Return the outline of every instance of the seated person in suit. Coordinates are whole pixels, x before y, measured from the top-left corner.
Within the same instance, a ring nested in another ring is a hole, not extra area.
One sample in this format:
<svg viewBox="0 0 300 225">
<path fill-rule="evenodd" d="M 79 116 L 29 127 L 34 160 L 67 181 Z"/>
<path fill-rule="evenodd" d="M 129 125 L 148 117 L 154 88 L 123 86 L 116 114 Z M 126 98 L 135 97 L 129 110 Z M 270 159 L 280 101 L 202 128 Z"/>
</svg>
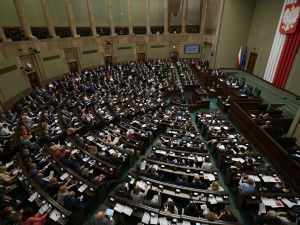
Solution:
<svg viewBox="0 0 300 225">
<path fill-rule="evenodd" d="M 282 193 L 292 193 L 292 192 L 291 188 L 289 184 L 285 182 L 283 182 L 281 186 L 275 186 L 272 190 L 273 192 Z"/>
<path fill-rule="evenodd" d="M 73 156 L 70 152 L 66 152 L 65 156 L 62 160 L 62 163 L 67 167 L 71 169 L 72 169 L 76 166 L 74 165 L 79 163 L 80 164 L 78 160 L 76 159 L 74 155 Z"/>
<path fill-rule="evenodd" d="M 7 222 L 11 224 L 14 224 L 18 222 L 20 217 L 21 215 L 22 217 L 23 210 L 20 210 L 18 211 L 13 208 L 14 207 L 8 206 L 4 208 L 3 212 L 5 216 Z"/>
<path fill-rule="evenodd" d="M 157 189 L 157 193 L 159 194 L 152 196 L 154 197 L 150 200 L 146 200 L 142 203 L 145 205 L 151 207 L 160 209 L 161 207 L 161 193 L 160 195 L 161 190 L 159 189 Z"/>
<path fill-rule="evenodd" d="M 146 174 L 146 178 L 147 177 L 151 179 L 158 180 L 163 180 L 164 176 L 163 174 L 159 175 L 156 171 L 156 168 L 152 167 L 149 173 L 148 171 Z"/>
<path fill-rule="evenodd" d="M 193 181 L 191 183 L 191 187 L 194 188 L 206 190 L 207 188 L 207 184 L 200 181 L 200 175 L 195 175 Z"/>
<path fill-rule="evenodd" d="M 270 224 L 281 224 L 281 220 L 277 217 L 277 213 L 273 210 L 270 210 L 264 215 L 263 216 L 259 210 L 257 217 L 256 216 L 256 220 L 259 225 Z"/>
<path fill-rule="evenodd" d="M 253 179 L 252 178 L 248 178 L 246 181 L 246 183 L 242 182 L 244 181 L 244 176 L 241 176 L 241 178 L 239 182 L 239 187 L 241 187 L 243 193 L 254 193 L 255 191 L 255 183 Z"/>
<path fill-rule="evenodd" d="M 203 213 L 202 210 L 199 210 L 196 205 L 193 201 L 190 201 L 188 205 L 184 208 L 184 215 L 195 217 L 203 217 Z"/>
<path fill-rule="evenodd" d="M 262 127 L 262 129 L 272 128 L 272 126 L 271 121 L 267 121 L 266 120 L 265 125 L 260 126 Z"/>
<path fill-rule="evenodd" d="M 190 183 L 188 181 L 188 176 L 186 175 L 182 175 L 181 179 L 180 180 L 179 175 L 177 178 L 175 182 L 175 185 L 183 186 L 186 187 L 190 187 Z"/>
<path fill-rule="evenodd" d="M 82 197 L 78 198 L 75 198 L 75 193 L 74 191 L 70 191 L 68 195 L 64 197 L 64 208 L 65 208 L 70 211 L 74 212 L 78 212 L 81 208 L 86 207 L 87 207 L 87 203 L 83 203 L 83 199 Z"/>
<path fill-rule="evenodd" d="M 47 178 L 44 178 L 44 177 L 43 173 L 38 173 L 34 179 L 35 183 L 37 184 L 43 189 L 47 188 L 49 186 L 49 182 Z"/>
<path fill-rule="evenodd" d="M 263 117 L 263 114 L 259 114 L 257 119 L 256 122 L 257 125 L 261 126 L 265 125 L 265 121 Z"/>
<path fill-rule="evenodd" d="M 26 201 L 26 199 L 24 199 L 24 196 L 19 196 L 15 198 L 12 198 L 8 195 L 6 194 L 4 194 L 0 196 L 0 206 L 2 210 L 6 207 L 11 207 L 19 209 L 21 209 L 24 204 Z"/>
<path fill-rule="evenodd" d="M 94 178 L 90 181 L 96 185 L 100 186 L 98 187 L 103 187 L 107 189 L 108 188 L 112 186 L 113 185 L 118 184 L 124 181 L 124 179 L 116 179 L 108 180 L 106 176 L 104 174 L 100 174 L 100 175 L 94 177 Z"/>
<path fill-rule="evenodd" d="M 119 196 L 124 198 L 131 199 L 130 192 L 124 184 L 121 184 L 120 187 L 115 190 L 115 194 Z"/>
<path fill-rule="evenodd" d="M 246 158 L 246 164 L 242 166 L 244 167 L 241 168 L 242 171 L 254 171 L 253 160 L 252 158 L 248 158 L 247 160 Z"/>
<path fill-rule="evenodd" d="M 110 216 L 105 217 L 105 213 L 104 211 L 100 211 L 94 216 L 93 221 L 93 225 L 114 225 L 116 221 L 114 220 L 113 215 L 108 215 Z"/>
</svg>

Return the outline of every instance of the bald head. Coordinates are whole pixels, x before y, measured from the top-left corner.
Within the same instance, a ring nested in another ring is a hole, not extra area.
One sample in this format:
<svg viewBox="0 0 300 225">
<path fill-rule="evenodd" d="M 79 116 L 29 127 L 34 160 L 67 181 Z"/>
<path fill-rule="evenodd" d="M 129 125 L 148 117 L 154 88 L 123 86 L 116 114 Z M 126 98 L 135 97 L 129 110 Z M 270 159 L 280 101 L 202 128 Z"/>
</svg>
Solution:
<svg viewBox="0 0 300 225">
<path fill-rule="evenodd" d="M 95 215 L 97 216 L 95 216 L 97 220 L 102 221 L 104 217 L 104 211 L 100 211 Z"/>
</svg>

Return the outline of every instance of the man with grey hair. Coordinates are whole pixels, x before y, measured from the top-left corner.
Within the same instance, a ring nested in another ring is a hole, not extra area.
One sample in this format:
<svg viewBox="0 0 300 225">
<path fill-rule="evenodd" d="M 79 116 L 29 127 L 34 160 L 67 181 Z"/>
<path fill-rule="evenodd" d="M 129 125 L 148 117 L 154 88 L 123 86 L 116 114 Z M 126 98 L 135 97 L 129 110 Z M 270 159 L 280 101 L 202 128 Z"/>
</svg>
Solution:
<svg viewBox="0 0 300 225">
<path fill-rule="evenodd" d="M 113 220 L 113 215 L 107 215 L 109 216 L 105 217 L 105 211 L 100 211 L 94 216 L 93 221 L 93 225 L 114 225 L 115 223 L 114 218 Z"/>
<path fill-rule="evenodd" d="M 162 190 L 158 189 L 157 190 L 158 195 L 154 195 L 152 199 L 150 200 L 143 201 L 145 202 L 143 204 L 147 206 L 160 209 L 161 207 L 161 197 L 160 193 L 161 191 Z"/>
<path fill-rule="evenodd" d="M 269 210 L 265 215 L 262 215 L 260 211 L 258 211 L 258 215 L 256 220 L 259 225 L 270 224 L 281 224 L 281 220 L 277 217 L 277 213 L 273 210 Z"/>
</svg>

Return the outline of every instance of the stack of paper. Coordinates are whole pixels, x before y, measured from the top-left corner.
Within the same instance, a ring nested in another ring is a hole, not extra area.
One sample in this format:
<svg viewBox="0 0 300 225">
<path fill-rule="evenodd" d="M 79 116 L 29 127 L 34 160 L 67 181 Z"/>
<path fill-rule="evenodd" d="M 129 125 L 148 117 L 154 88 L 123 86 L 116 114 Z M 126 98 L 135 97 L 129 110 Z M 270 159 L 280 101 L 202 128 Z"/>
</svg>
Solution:
<svg viewBox="0 0 300 225">
<path fill-rule="evenodd" d="M 38 194 L 36 191 L 34 194 L 32 194 L 28 200 L 28 201 L 32 202 L 37 198 Z"/>
<path fill-rule="evenodd" d="M 60 217 L 60 212 L 55 209 L 51 211 L 53 212 L 50 213 L 50 218 L 54 221 L 58 221 L 58 220 Z"/>
<path fill-rule="evenodd" d="M 39 209 L 40 214 L 44 214 L 44 212 L 46 212 L 49 208 L 48 203 L 46 204 Z"/>
<path fill-rule="evenodd" d="M 131 216 L 131 215 L 133 211 L 133 209 L 127 206 L 125 206 L 123 210 L 123 213 L 129 216 Z"/>
<path fill-rule="evenodd" d="M 157 225 L 158 223 L 158 214 L 154 214 L 154 216 L 150 216 L 150 224 L 154 224 Z"/>
<path fill-rule="evenodd" d="M 147 224 L 149 224 L 150 218 L 150 214 L 146 212 L 145 212 L 142 218 L 142 223 Z"/>
<path fill-rule="evenodd" d="M 210 181 L 214 181 L 215 180 L 215 176 L 213 174 L 205 173 L 204 175 L 204 179 L 206 179 Z"/>
<path fill-rule="evenodd" d="M 117 203 L 114 208 L 114 210 L 120 213 L 122 213 L 124 208 L 124 206 L 118 203 Z"/>
<path fill-rule="evenodd" d="M 85 184 L 83 184 L 78 190 L 79 192 L 83 192 L 88 186 Z"/>
</svg>

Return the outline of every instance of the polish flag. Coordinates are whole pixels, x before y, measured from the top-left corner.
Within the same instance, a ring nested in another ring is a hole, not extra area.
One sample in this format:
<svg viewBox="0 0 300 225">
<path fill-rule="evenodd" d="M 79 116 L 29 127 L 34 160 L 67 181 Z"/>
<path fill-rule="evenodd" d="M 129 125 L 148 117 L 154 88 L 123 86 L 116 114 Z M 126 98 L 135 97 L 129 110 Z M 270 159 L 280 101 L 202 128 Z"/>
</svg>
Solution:
<svg viewBox="0 0 300 225">
<path fill-rule="evenodd" d="M 236 65 L 237 67 L 240 66 L 241 60 L 241 56 L 242 46 L 241 46 L 236 60 Z"/>
</svg>

